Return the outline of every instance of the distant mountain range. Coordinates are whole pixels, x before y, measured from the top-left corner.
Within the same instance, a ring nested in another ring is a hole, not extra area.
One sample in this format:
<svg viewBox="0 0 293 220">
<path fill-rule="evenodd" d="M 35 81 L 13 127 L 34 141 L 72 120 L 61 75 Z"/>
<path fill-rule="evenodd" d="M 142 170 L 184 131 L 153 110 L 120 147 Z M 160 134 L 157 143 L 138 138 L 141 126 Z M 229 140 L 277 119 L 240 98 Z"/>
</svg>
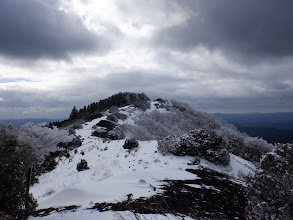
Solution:
<svg viewBox="0 0 293 220">
<path fill-rule="evenodd" d="M 271 143 L 293 143 L 293 129 L 288 130 L 284 130 L 275 128 L 255 127 L 239 127 L 241 128 L 237 128 L 242 132 L 244 132 L 250 136 L 255 137 L 261 137 L 265 140 Z"/>
<path fill-rule="evenodd" d="M 279 113 L 257 113 L 235 114 L 227 114 L 217 113 L 213 114 L 215 117 L 220 118 L 232 124 L 238 128 L 241 127 L 267 127 L 287 130 L 289 129 L 293 129 L 293 112 L 283 112 Z"/>
<path fill-rule="evenodd" d="M 0 124 L 10 124 L 14 126 L 14 127 L 18 129 L 23 125 L 29 122 L 32 122 L 34 124 L 44 123 L 44 122 L 48 124 L 51 122 L 53 123 L 54 122 L 60 120 L 65 120 L 63 119 L 56 119 L 40 118 L 29 118 L 25 119 L 14 119 L 4 120 L 0 120 Z"/>
<path fill-rule="evenodd" d="M 255 137 L 260 137 L 271 143 L 293 143 L 293 112 L 285 112 L 283 113 L 258 113 L 236 114 L 226 114 L 218 113 L 214 114 L 215 117 L 220 118 L 232 124 L 236 127 L 242 132 L 244 132 L 250 136 Z"/>
</svg>

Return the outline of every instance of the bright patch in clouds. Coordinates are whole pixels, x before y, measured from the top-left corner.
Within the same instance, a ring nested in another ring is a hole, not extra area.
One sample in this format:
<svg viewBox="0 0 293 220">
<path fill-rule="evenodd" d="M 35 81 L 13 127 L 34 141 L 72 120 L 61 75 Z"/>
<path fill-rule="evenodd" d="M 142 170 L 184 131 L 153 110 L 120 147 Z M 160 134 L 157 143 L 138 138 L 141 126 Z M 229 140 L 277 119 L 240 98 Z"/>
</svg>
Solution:
<svg viewBox="0 0 293 220">
<path fill-rule="evenodd" d="M 103 32 L 107 30 L 107 25 L 115 25 L 121 32 L 127 36 L 136 38 L 141 37 L 148 37 L 152 36 L 153 31 L 163 28 L 165 28 L 184 23 L 190 15 L 175 2 L 162 0 L 139 1 L 135 0 L 104 0 L 100 1 L 90 0 L 85 1 L 79 0 L 73 0 L 64 3 L 64 7 L 62 9 L 66 11 L 72 11 L 76 13 L 81 17 L 88 28 Z"/>
</svg>

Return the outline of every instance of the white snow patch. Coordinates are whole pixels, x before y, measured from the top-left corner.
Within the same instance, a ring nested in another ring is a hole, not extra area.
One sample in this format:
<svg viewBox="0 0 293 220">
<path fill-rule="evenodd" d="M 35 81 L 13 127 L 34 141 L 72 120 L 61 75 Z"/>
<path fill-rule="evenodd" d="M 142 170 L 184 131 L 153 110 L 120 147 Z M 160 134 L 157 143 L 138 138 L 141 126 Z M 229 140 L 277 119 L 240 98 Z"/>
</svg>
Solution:
<svg viewBox="0 0 293 220">
<path fill-rule="evenodd" d="M 203 187 L 202 186 L 197 184 L 185 184 L 185 185 L 195 188 L 199 189 Z"/>
<path fill-rule="evenodd" d="M 180 217 L 169 214 L 164 215 L 156 214 L 135 214 L 131 212 L 127 211 L 121 212 L 113 212 L 111 211 L 99 212 L 95 210 L 94 211 L 86 210 L 80 210 L 73 212 L 55 213 L 45 217 L 30 217 L 29 220 L 35 220 L 39 219 L 46 220 L 81 220 L 79 219 L 88 220 L 134 220 L 138 219 L 157 220 L 192 220 L 192 218 L 185 216 Z"/>
</svg>

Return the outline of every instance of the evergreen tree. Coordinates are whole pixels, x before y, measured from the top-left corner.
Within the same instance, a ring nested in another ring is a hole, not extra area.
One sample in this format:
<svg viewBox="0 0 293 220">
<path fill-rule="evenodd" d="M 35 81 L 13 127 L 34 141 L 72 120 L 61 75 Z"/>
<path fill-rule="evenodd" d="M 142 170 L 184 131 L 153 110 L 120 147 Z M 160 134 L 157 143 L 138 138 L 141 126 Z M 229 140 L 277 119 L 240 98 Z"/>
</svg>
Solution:
<svg viewBox="0 0 293 220">
<path fill-rule="evenodd" d="M 74 106 L 71 112 L 69 120 L 70 119 L 71 120 L 76 119 L 79 113 L 79 112 L 76 107 L 77 106 Z"/>
<path fill-rule="evenodd" d="M 32 153 L 32 148 L 26 145 L 22 145 L 18 142 L 17 137 L 17 131 L 11 126 L 2 126 L 0 129 L 0 153 L 1 157 L 0 164 L 0 216 L 4 219 L 25 219 L 35 210 L 36 206 L 36 202 L 33 198 L 31 194 L 29 194 L 30 176 L 30 171 L 34 161 L 34 157 Z"/>
</svg>

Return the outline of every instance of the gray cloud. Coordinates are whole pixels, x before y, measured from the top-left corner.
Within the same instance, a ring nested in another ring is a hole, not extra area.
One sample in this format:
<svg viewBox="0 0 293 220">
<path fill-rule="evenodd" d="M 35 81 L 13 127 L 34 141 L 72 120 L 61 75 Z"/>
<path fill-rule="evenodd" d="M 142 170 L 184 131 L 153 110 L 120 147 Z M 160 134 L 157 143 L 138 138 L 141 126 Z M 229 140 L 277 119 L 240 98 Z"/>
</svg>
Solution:
<svg viewBox="0 0 293 220">
<path fill-rule="evenodd" d="M 243 1 L 223 0 L 218 2 L 202 0 L 176 0 L 177 4 L 193 12 L 193 15 L 183 24 L 158 31 L 156 36 L 155 43 L 183 50 L 188 50 L 198 46 L 203 46 L 213 50 L 220 50 L 225 52 L 227 56 L 233 57 L 238 56 L 246 59 L 265 58 L 276 58 L 293 55 L 293 46 L 292 42 L 293 36 L 293 27 L 291 24 L 293 21 L 293 14 L 290 12 L 293 7 L 293 2 L 289 0 L 285 0 L 281 2 L 272 0 L 262 0 L 258 1 L 250 0 Z"/>
<path fill-rule="evenodd" d="M 90 78 L 79 81 L 79 85 L 72 85 L 73 89 L 66 91 L 77 99 L 80 106 L 86 105 L 93 101 L 97 101 L 102 98 L 105 98 L 113 94 L 121 91 L 144 92 L 152 99 L 158 98 L 175 99 L 183 101 L 188 103 L 197 109 L 212 112 L 241 112 L 258 111 L 262 112 L 283 111 L 290 111 L 293 107 L 293 87 L 283 82 L 272 83 L 270 80 L 265 83 L 252 79 L 247 82 L 247 86 L 242 87 L 241 79 L 236 85 L 230 85 L 228 81 L 221 84 L 228 92 L 222 91 L 222 87 L 216 88 L 218 83 L 210 85 L 203 81 L 195 80 L 188 78 L 180 78 L 168 73 L 164 72 L 131 71 L 131 72 L 118 72 L 110 74 L 103 78 Z M 241 97 L 241 93 L 246 94 Z"/>
<path fill-rule="evenodd" d="M 263 113 L 280 112 L 290 112 L 293 108 L 292 100 L 293 102 L 293 97 L 287 98 L 289 97 L 276 97 L 272 99 L 270 98 L 265 98 L 256 98 L 255 99 L 249 98 L 244 98 L 240 99 L 236 98 L 217 98 L 195 99 L 190 99 L 185 101 L 188 103 L 195 109 L 211 113 L 238 113 L 259 112 Z"/>
<path fill-rule="evenodd" d="M 58 88 L 51 91 L 37 90 L 33 90 L 22 88 L 6 90 L 0 90 L 2 101 L 0 107 L 0 118 L 24 117 L 22 118 L 35 117 L 64 118 L 68 117 L 71 110 L 74 105 L 80 108 L 91 103 L 108 97 L 116 93 L 128 91 L 133 92 L 145 92 L 152 99 L 158 98 L 173 99 L 186 102 L 198 110 L 210 112 L 249 112 L 253 111 L 257 112 L 267 112 L 290 111 L 293 107 L 293 87 L 283 82 L 270 83 L 272 81 L 262 82 L 248 81 L 248 87 L 242 87 L 242 83 L 230 86 L 229 82 L 225 82 L 217 88 L 218 81 L 214 84 L 210 85 L 200 81 L 177 77 L 171 74 L 169 75 L 165 72 L 152 72 L 137 70 L 138 71 L 121 72 L 117 72 L 101 77 L 92 75 Z M 245 93 L 245 96 L 239 97 L 241 93 Z M 226 91 L 222 91 L 224 86 Z"/>
<path fill-rule="evenodd" d="M 280 2 L 272 0 L 248 0 L 244 1 L 226 0 L 215 2 L 204 0 L 175 0 L 151 1 L 137 6 L 134 1 L 119 1 L 121 13 L 118 17 L 127 17 L 127 21 L 117 19 L 100 21 L 95 20 L 96 24 L 105 27 L 104 38 L 87 29 L 76 15 L 57 10 L 59 0 L 53 0 L 49 3 L 41 0 L 20 1 L 14 0 L 2 0 L 0 4 L 0 64 L 2 79 L 0 74 L 0 118 L 23 117 L 46 117 L 55 118 L 68 117 L 73 106 L 82 107 L 119 92 L 145 92 L 152 100 L 159 97 L 187 102 L 196 109 L 211 112 L 262 112 L 293 111 L 293 43 L 293 31 L 291 26 L 293 2 L 286 0 Z M 65 58 L 69 55 L 77 53 L 82 54 L 99 51 L 103 53 L 109 49 L 109 43 L 105 38 L 111 41 L 112 50 L 105 56 L 75 56 L 70 62 L 59 62 L 55 60 L 40 60 L 36 63 L 34 58 L 42 57 L 54 59 Z M 135 29 L 128 30 L 131 23 L 139 28 L 145 26 L 146 33 L 150 30 L 150 35 L 145 35 L 141 32 L 136 35 Z M 186 18 L 186 23 L 179 23 Z M 147 28 L 149 24 L 155 28 Z"/>
<path fill-rule="evenodd" d="M 50 92 L 40 90 L 36 90 L 32 91 L 29 89 L 17 88 L 19 89 L 4 90 L 0 89 L 0 94 L 3 99 L 0 106 L 0 119 L 17 118 L 41 117 L 56 118 L 62 118 L 67 117 L 70 112 L 71 107 L 73 99 L 65 99 L 56 97 Z M 59 96 L 62 96 L 63 94 L 59 92 Z"/>
<path fill-rule="evenodd" d="M 0 54 L 11 57 L 31 59 L 40 58 L 51 58 L 55 59 L 62 58 L 66 58 L 69 54 L 80 53 L 85 53 L 98 51 L 105 52 L 109 46 L 109 42 L 102 38 L 97 36 L 97 34 L 87 29 L 76 15 L 58 10 L 56 1 L 50 2 L 52 5 L 42 3 L 42 1 L 32 0 L 27 1 L 11 0 L 0 0 Z"/>
</svg>

